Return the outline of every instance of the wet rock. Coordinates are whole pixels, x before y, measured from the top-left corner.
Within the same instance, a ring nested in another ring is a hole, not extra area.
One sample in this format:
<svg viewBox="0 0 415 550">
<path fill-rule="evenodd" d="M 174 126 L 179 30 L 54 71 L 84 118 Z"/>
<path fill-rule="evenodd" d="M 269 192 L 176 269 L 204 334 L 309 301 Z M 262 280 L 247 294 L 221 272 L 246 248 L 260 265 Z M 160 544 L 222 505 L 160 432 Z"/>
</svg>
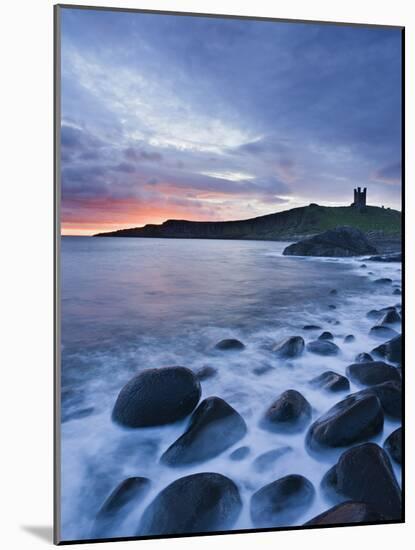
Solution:
<svg viewBox="0 0 415 550">
<path fill-rule="evenodd" d="M 307 400 L 297 390 L 287 390 L 278 397 L 267 410 L 260 423 L 262 428 L 272 432 L 292 432 L 301 431 L 310 420 L 312 411 L 311 406 Z"/>
<path fill-rule="evenodd" d="M 384 418 L 383 411 L 379 400 L 374 394 L 366 395 L 352 394 L 335 405 L 328 411 L 310 426 L 306 438 L 307 443 L 310 448 L 317 450 L 323 447 L 341 447 L 363 441 L 377 434 L 382 430 Z"/>
<path fill-rule="evenodd" d="M 183 435 L 178 438 L 165 452 L 161 458 L 161 462 L 170 466 L 178 466 L 200 462 L 215 457 L 239 441 L 246 434 L 247 428 L 245 422 L 238 412 L 225 401 L 218 397 L 209 397 L 201 402 L 192 415 L 188 427 Z"/>
<path fill-rule="evenodd" d="M 232 480 L 218 473 L 199 473 L 177 479 L 160 492 L 144 511 L 136 535 L 140 536 L 149 535 L 185 534 L 225 530 L 231 528 L 239 516 L 242 506 L 238 488 Z"/>
<path fill-rule="evenodd" d="M 360 268 L 367 268 L 367 265 L 366 264 L 362 264 L 361 263 Z"/>
<path fill-rule="evenodd" d="M 334 338 L 333 334 L 332 333 L 328 331 L 324 331 L 323 334 L 322 332 L 318 338 L 318 340 L 333 340 Z"/>
<path fill-rule="evenodd" d="M 329 292 L 330 295 L 337 295 L 338 293 L 337 289 L 331 289 Z"/>
<path fill-rule="evenodd" d="M 340 525 L 344 524 L 378 522 L 384 520 L 383 516 L 373 509 L 371 506 L 364 502 L 348 501 L 337 505 L 320 514 L 304 524 L 305 526 L 312 525 Z"/>
<path fill-rule="evenodd" d="M 349 334 L 344 337 L 344 342 L 346 343 L 350 343 L 355 341 L 355 336 L 353 334 Z"/>
<path fill-rule="evenodd" d="M 217 370 L 213 367 L 209 366 L 203 366 L 195 372 L 196 377 L 199 381 L 203 381 L 209 379 L 213 377 L 217 374 Z"/>
<path fill-rule="evenodd" d="M 293 450 L 290 446 L 285 446 L 275 449 L 273 449 L 262 454 L 255 458 L 253 462 L 253 466 L 254 470 L 260 473 L 271 470 L 275 464 L 276 461 L 283 456 Z"/>
<path fill-rule="evenodd" d="M 394 295 L 401 295 L 402 293 L 401 289 L 399 288 L 395 288 L 392 293 Z"/>
<path fill-rule="evenodd" d="M 399 323 L 401 322 L 401 318 L 400 316 L 394 308 L 393 310 L 387 311 L 384 315 L 379 324 L 382 325 L 386 325 Z"/>
<path fill-rule="evenodd" d="M 333 310 L 337 308 L 338 307 L 334 304 L 329 304 L 328 307 L 329 309 Z"/>
<path fill-rule="evenodd" d="M 250 453 L 250 448 L 247 446 L 243 446 L 234 450 L 229 456 L 230 459 L 234 461 L 238 461 L 242 460 L 247 457 Z"/>
<path fill-rule="evenodd" d="M 382 383 L 387 381 L 400 380 L 400 375 L 396 368 L 381 361 L 372 361 L 364 363 L 355 363 L 348 366 L 346 370 L 348 377 L 353 381 L 365 385 L 373 385 Z"/>
<path fill-rule="evenodd" d="M 303 330 L 308 331 L 321 330 L 322 327 L 318 325 L 310 324 L 303 326 Z"/>
<path fill-rule="evenodd" d="M 271 365 L 269 365 L 265 364 L 267 365 L 262 365 L 254 368 L 252 372 L 258 376 L 261 376 L 274 369 Z"/>
<path fill-rule="evenodd" d="M 366 503 L 386 519 L 397 520 L 401 518 L 401 491 L 394 475 L 390 461 L 385 451 L 373 443 L 366 443 L 347 450 L 341 455 L 336 465 L 327 472 L 322 481 L 322 488 L 332 494 L 337 495 L 338 499 L 353 500 Z"/>
<path fill-rule="evenodd" d="M 392 338 L 396 337 L 398 334 L 396 331 L 391 328 L 386 326 L 376 325 L 370 329 L 370 336 L 381 339 Z"/>
<path fill-rule="evenodd" d="M 391 362 L 401 365 L 402 359 L 402 338 L 400 334 L 385 343 L 378 346 L 371 351 L 372 354 L 382 357 Z"/>
<path fill-rule="evenodd" d="M 402 465 L 402 428 L 398 428 L 388 436 L 384 443 L 384 448 L 389 454 L 398 464 Z"/>
<path fill-rule="evenodd" d="M 282 358 L 293 358 L 298 356 L 302 354 L 304 349 L 304 339 L 300 336 L 293 336 L 283 340 L 274 346 L 273 351 L 275 354 Z"/>
<path fill-rule="evenodd" d="M 376 249 L 370 244 L 363 232 L 355 228 L 344 226 L 329 230 L 317 235 L 303 239 L 296 243 L 290 245 L 284 249 L 283 255 L 317 256 L 326 257 L 349 257 L 376 253 Z"/>
<path fill-rule="evenodd" d="M 308 343 L 306 347 L 307 350 L 313 353 L 324 356 L 330 356 L 337 355 L 340 351 L 340 349 L 337 345 L 330 341 L 324 340 L 316 340 Z"/>
<path fill-rule="evenodd" d="M 379 319 L 381 316 L 381 312 L 378 310 L 370 310 L 366 315 L 367 318 L 372 319 Z"/>
<path fill-rule="evenodd" d="M 123 387 L 118 396 L 112 414 L 112 419 L 121 425 L 132 428 L 161 425 L 171 423 L 183 418 L 192 412 L 199 400 L 201 392 L 200 384 L 196 377 L 191 370 L 184 367 L 166 367 L 157 369 L 147 369 L 136 376 Z"/>
<path fill-rule="evenodd" d="M 361 352 L 363 353 L 359 353 L 355 358 L 355 362 L 358 363 L 363 363 L 373 361 L 373 359 L 371 355 L 365 352 Z"/>
<path fill-rule="evenodd" d="M 391 418 L 400 420 L 402 417 L 402 386 L 401 381 L 389 381 L 379 384 L 377 384 L 357 393 L 366 395 L 370 393 L 375 394 L 379 399 L 385 415 Z"/>
<path fill-rule="evenodd" d="M 273 482 L 263 487 L 252 495 L 250 503 L 250 512 L 252 521 L 255 527 L 273 527 L 288 526 L 297 521 L 301 516 L 311 505 L 315 496 L 315 489 L 311 482 L 301 475 L 288 475 Z"/>
<path fill-rule="evenodd" d="M 132 504 L 139 504 L 148 492 L 150 488 L 151 484 L 150 480 L 144 477 L 130 477 L 121 482 L 113 491 L 101 507 L 97 514 L 93 529 L 93 536 L 101 538 L 105 536 L 109 536 L 115 527 L 123 520 L 126 509 Z"/>
<path fill-rule="evenodd" d="M 222 351 L 239 351 L 244 350 L 245 346 L 242 342 L 237 339 L 225 339 L 218 342 L 215 346 L 215 348 Z"/>
<path fill-rule="evenodd" d="M 373 281 L 375 283 L 373 284 L 381 285 L 390 284 L 392 283 L 392 279 L 384 277 L 385 278 L 379 278 Z"/>
<path fill-rule="evenodd" d="M 313 387 L 321 388 L 332 392 L 345 391 L 349 390 L 350 386 L 349 382 L 347 378 L 335 372 L 331 371 L 325 371 L 325 372 L 311 380 L 310 383 Z"/>
</svg>

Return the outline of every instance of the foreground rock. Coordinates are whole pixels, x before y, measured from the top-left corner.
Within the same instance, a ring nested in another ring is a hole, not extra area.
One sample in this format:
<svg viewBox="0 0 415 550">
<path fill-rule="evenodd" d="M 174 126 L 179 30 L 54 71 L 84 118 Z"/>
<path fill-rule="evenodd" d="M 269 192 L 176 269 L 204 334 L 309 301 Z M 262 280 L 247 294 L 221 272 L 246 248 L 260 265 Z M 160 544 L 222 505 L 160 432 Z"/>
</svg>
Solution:
<svg viewBox="0 0 415 550">
<path fill-rule="evenodd" d="M 402 361 L 402 339 L 401 335 L 397 336 L 398 337 L 393 338 L 385 343 L 380 345 L 373 349 L 371 353 L 374 355 L 382 357 L 391 362 L 401 365 Z"/>
<path fill-rule="evenodd" d="M 237 339 L 225 339 L 218 342 L 215 346 L 215 348 L 222 351 L 239 351 L 244 350 L 245 346 L 242 342 Z"/>
<path fill-rule="evenodd" d="M 340 457 L 336 465 L 327 472 L 322 482 L 322 487 L 331 494 L 341 499 L 363 502 L 371 506 L 375 511 L 386 519 L 397 520 L 401 518 L 401 491 L 394 475 L 390 461 L 384 450 L 374 443 L 366 443 L 345 451 Z"/>
<path fill-rule="evenodd" d="M 402 465 L 402 428 L 398 428 L 398 429 L 391 433 L 385 441 L 384 444 L 384 448 L 389 454 L 398 464 Z"/>
<path fill-rule="evenodd" d="M 401 318 L 398 312 L 394 309 L 386 312 L 385 313 L 379 324 L 382 325 L 396 324 L 401 323 Z"/>
<path fill-rule="evenodd" d="M 231 528 L 239 516 L 242 506 L 238 489 L 232 480 L 220 474 L 214 473 L 199 473 L 180 478 L 163 489 L 144 511 L 136 536 L 147 535 L 188 534 L 210 531 L 219 531 Z"/>
<path fill-rule="evenodd" d="M 295 390 L 287 390 L 278 397 L 267 410 L 260 423 L 261 427 L 272 432 L 296 432 L 301 431 L 310 420 L 312 411 L 311 406 L 308 401 L 304 398 L 302 394 Z"/>
<path fill-rule="evenodd" d="M 130 477 L 121 482 L 114 490 L 106 500 L 98 512 L 94 525 L 92 535 L 101 538 L 110 534 L 124 518 L 127 509 L 132 503 L 137 504 L 143 499 L 150 489 L 151 483 L 149 479 L 142 477 Z"/>
<path fill-rule="evenodd" d="M 184 367 L 168 367 L 157 369 L 148 369 L 137 375 L 123 387 L 118 396 L 112 414 L 112 419 L 123 426 L 135 428 L 162 425 L 174 422 L 183 418 L 192 412 L 200 399 L 201 391 L 200 383 L 192 371 Z"/>
<path fill-rule="evenodd" d="M 250 507 L 250 512 L 252 521 L 255 527 L 272 527 L 289 526 L 299 518 L 311 505 L 315 495 L 315 490 L 311 482 L 301 475 L 288 475 L 269 484 L 263 487 L 251 496 Z"/>
<path fill-rule="evenodd" d="M 302 354 L 305 346 L 304 339 L 300 336 L 292 336 L 280 342 L 274 346 L 273 351 L 278 357 L 285 358 L 293 358 L 298 356 Z"/>
<path fill-rule="evenodd" d="M 363 502 L 348 501 L 337 505 L 320 514 L 304 524 L 305 525 L 337 525 L 357 523 L 365 523 L 382 521 L 384 518 L 368 504 Z"/>
<path fill-rule="evenodd" d="M 238 412 L 225 401 L 217 397 L 210 397 L 202 401 L 191 417 L 189 425 L 185 433 L 170 446 L 161 457 L 161 461 L 170 466 L 178 466 L 200 462 L 218 455 L 236 443 L 246 434 L 247 428 L 245 422 Z"/>
<path fill-rule="evenodd" d="M 385 415 L 393 419 L 401 420 L 402 416 L 402 386 L 401 381 L 389 381 L 372 386 L 357 393 L 361 395 L 375 394 L 379 399 Z"/>
<path fill-rule="evenodd" d="M 379 400 L 377 396 L 372 394 L 366 395 L 353 394 L 338 403 L 311 425 L 306 436 L 306 440 L 309 447 L 315 450 L 326 447 L 340 447 L 363 441 L 375 435 L 381 431 L 383 427 L 384 417 L 382 408 Z"/>
<path fill-rule="evenodd" d="M 400 381 L 400 376 L 399 372 L 396 368 L 381 361 L 370 361 L 365 363 L 355 363 L 348 366 L 346 370 L 348 377 L 353 381 L 360 384 L 373 386 L 374 385 L 389 381 Z"/>
<path fill-rule="evenodd" d="M 317 387 L 332 392 L 345 391 L 349 390 L 350 386 L 349 382 L 347 378 L 335 372 L 331 371 L 327 371 L 312 379 L 310 383 L 313 387 Z"/>
<path fill-rule="evenodd" d="M 398 333 L 390 327 L 382 325 L 376 325 L 370 329 L 370 336 L 375 337 L 373 338 L 383 339 L 383 340 L 392 338 L 398 336 Z"/>
<path fill-rule="evenodd" d="M 306 345 L 307 350 L 313 353 L 324 356 L 330 356 L 337 355 L 340 351 L 339 347 L 331 341 L 325 340 L 316 340 L 310 342 Z"/>
<path fill-rule="evenodd" d="M 376 254 L 376 250 L 368 241 L 364 233 L 355 228 L 344 226 L 329 230 L 315 236 L 309 237 L 287 247 L 283 250 L 283 255 L 315 256 L 326 257 L 346 257 L 357 256 L 367 254 Z"/>
<path fill-rule="evenodd" d="M 322 332 L 318 338 L 318 340 L 333 340 L 334 338 L 333 334 L 332 333 L 328 331 L 324 331 L 323 334 Z"/>
<path fill-rule="evenodd" d="M 217 374 L 217 370 L 213 367 L 209 366 L 203 366 L 194 373 L 199 381 L 203 381 L 209 379 L 213 377 Z"/>
<path fill-rule="evenodd" d="M 373 361 L 373 359 L 371 355 L 367 353 L 363 352 L 361 353 L 360 353 L 356 356 L 355 361 L 357 363 L 363 363 Z"/>
</svg>

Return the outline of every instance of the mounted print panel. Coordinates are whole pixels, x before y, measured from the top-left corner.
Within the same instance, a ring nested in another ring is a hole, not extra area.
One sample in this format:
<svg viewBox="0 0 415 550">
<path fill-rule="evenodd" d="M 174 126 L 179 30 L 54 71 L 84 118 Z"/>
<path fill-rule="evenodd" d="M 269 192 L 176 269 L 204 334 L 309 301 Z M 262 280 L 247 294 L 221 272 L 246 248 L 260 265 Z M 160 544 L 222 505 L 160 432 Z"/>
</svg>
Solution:
<svg viewBox="0 0 415 550">
<path fill-rule="evenodd" d="M 402 522 L 403 324 L 402 278 L 403 28 L 392 27 L 66 6 L 55 7 L 56 228 L 55 543 L 186 536 L 328 526 Z"/>
</svg>

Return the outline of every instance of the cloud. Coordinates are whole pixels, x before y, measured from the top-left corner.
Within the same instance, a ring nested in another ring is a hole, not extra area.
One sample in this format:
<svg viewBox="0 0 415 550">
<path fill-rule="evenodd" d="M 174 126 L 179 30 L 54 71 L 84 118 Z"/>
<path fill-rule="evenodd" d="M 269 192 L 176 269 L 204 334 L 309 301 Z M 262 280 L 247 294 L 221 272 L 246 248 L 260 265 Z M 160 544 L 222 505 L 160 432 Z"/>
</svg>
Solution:
<svg viewBox="0 0 415 550">
<path fill-rule="evenodd" d="M 402 173 L 402 167 L 400 162 L 396 162 L 385 166 L 376 171 L 373 176 L 374 180 L 386 183 L 399 184 L 401 183 Z"/>
</svg>

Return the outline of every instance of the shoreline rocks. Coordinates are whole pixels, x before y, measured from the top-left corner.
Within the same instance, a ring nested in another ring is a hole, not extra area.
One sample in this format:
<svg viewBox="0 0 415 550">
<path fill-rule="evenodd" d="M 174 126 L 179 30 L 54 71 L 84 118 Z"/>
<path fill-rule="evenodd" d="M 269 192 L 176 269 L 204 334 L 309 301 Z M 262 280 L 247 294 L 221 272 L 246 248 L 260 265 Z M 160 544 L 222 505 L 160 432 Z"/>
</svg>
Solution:
<svg viewBox="0 0 415 550">
<path fill-rule="evenodd" d="M 391 362 L 396 363 L 401 366 L 402 362 L 402 337 L 403 336 L 399 335 L 384 343 L 378 346 L 371 351 L 371 354 L 382 357 Z"/>
<path fill-rule="evenodd" d="M 200 398 L 201 392 L 200 384 L 193 372 L 187 368 L 178 366 L 155 369 L 148 369 L 135 376 L 121 389 L 114 406 L 112 414 L 113 421 L 125 427 L 134 428 L 156 426 L 172 423 L 182 419 L 189 415 L 196 406 Z"/>
<path fill-rule="evenodd" d="M 294 336 L 287 338 L 278 343 L 274 346 L 272 351 L 279 357 L 284 358 L 293 358 L 298 356 L 302 354 L 305 346 L 304 339 L 300 336 Z"/>
<path fill-rule="evenodd" d="M 391 433 L 385 441 L 383 447 L 387 451 L 394 461 L 400 465 L 402 464 L 402 428 L 400 427 Z"/>
<path fill-rule="evenodd" d="M 350 389 L 350 384 L 347 378 L 333 371 L 325 371 L 325 372 L 309 381 L 310 385 L 314 387 L 323 389 L 331 392 L 346 391 Z"/>
<path fill-rule="evenodd" d="M 353 381 L 360 384 L 370 386 L 379 384 L 390 381 L 400 381 L 401 378 L 399 372 L 396 368 L 381 361 L 371 361 L 367 362 L 363 362 L 351 364 L 346 368 L 346 372 L 349 378 Z"/>
<path fill-rule="evenodd" d="M 364 502 L 348 501 L 336 505 L 313 518 L 304 524 L 304 526 L 319 525 L 338 525 L 356 523 L 366 523 L 379 522 L 385 519 L 381 514 L 374 510 L 371 506 Z"/>
<path fill-rule="evenodd" d="M 215 345 L 215 349 L 223 351 L 241 351 L 246 348 L 245 347 L 245 346 L 240 340 L 236 339 L 224 339 L 220 341 Z"/>
<path fill-rule="evenodd" d="M 201 402 L 193 413 L 186 431 L 162 454 L 161 462 L 174 467 L 202 462 L 220 454 L 243 438 L 247 431 L 245 422 L 238 412 L 225 401 L 218 397 L 209 397 Z"/>
<path fill-rule="evenodd" d="M 306 344 L 306 349 L 312 353 L 324 356 L 331 356 L 336 355 L 340 352 L 340 348 L 332 342 L 328 340 L 315 340 L 310 342 Z"/>
<path fill-rule="evenodd" d="M 311 406 L 301 393 L 295 390 L 287 390 L 278 397 L 266 411 L 260 423 L 260 427 L 271 432 L 295 432 L 302 431 L 311 418 L 312 411 Z"/>
</svg>

